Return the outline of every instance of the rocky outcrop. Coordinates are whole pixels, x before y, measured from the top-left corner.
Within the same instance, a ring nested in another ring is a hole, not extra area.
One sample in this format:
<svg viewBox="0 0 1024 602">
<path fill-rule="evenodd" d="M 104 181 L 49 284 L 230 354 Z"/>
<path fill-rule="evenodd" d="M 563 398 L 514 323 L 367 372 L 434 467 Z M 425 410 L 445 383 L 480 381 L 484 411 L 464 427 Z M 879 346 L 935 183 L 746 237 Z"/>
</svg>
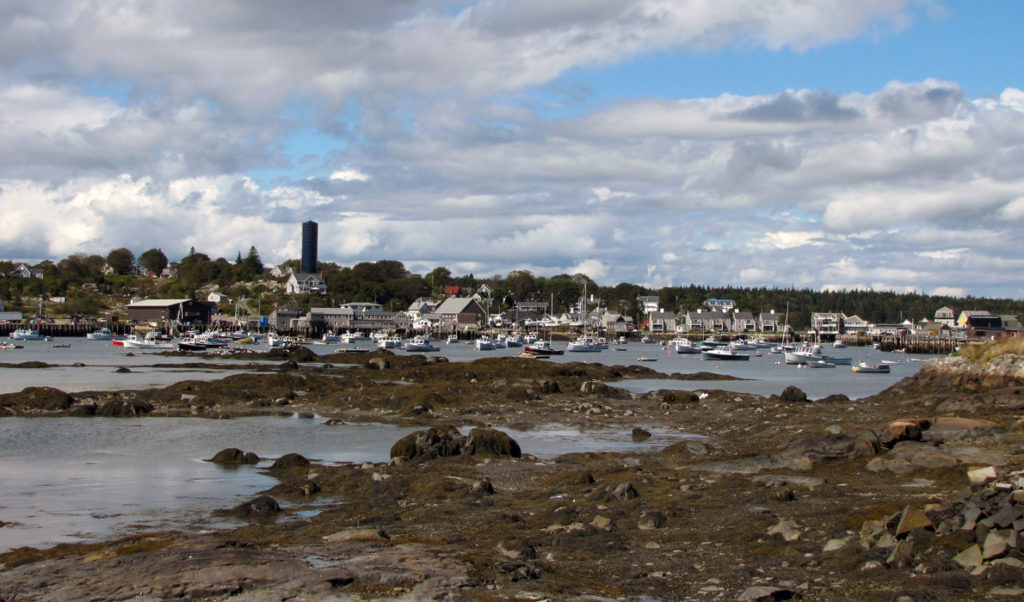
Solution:
<svg viewBox="0 0 1024 602">
<path fill-rule="evenodd" d="M 521 457 L 521 450 L 517 442 L 504 432 L 487 428 L 474 428 L 467 437 L 463 435 L 454 426 L 449 425 L 442 427 L 417 431 L 402 438 L 391 447 L 390 458 L 400 458 L 408 460 L 458 456 L 463 455 L 483 455 Z"/>
<path fill-rule="evenodd" d="M 258 464 L 259 458 L 254 452 L 245 452 L 237 448 L 227 448 L 220 451 L 207 461 L 218 464 L 227 465 L 239 465 Z"/>
<path fill-rule="evenodd" d="M 19 392 L 0 395 L 0 406 L 8 406 L 26 410 L 58 411 L 70 408 L 74 403 L 74 399 L 67 393 L 51 387 L 28 387 Z"/>
<path fill-rule="evenodd" d="M 1024 357 L 1013 354 L 1006 354 L 984 362 L 973 362 L 962 357 L 954 356 L 930 360 L 923 365 L 913 380 L 914 384 L 940 390 L 946 388 L 952 388 L 964 390 L 981 390 L 1009 386 L 1024 386 Z"/>
<path fill-rule="evenodd" d="M 270 470 L 285 470 L 295 468 L 307 468 L 311 466 L 310 461 L 303 456 L 297 453 L 289 453 L 280 457 L 271 465 Z"/>
</svg>

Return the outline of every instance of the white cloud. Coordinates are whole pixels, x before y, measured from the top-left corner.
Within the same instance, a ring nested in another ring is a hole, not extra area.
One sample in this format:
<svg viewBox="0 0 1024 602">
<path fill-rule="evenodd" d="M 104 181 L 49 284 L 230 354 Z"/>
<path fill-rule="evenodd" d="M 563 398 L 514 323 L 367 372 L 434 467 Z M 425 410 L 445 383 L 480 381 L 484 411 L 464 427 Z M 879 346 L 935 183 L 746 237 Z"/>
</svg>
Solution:
<svg viewBox="0 0 1024 602">
<path fill-rule="evenodd" d="M 333 172 L 328 179 L 349 182 L 356 181 L 361 182 L 365 182 L 369 180 L 371 176 L 354 169 L 344 169 Z"/>
</svg>

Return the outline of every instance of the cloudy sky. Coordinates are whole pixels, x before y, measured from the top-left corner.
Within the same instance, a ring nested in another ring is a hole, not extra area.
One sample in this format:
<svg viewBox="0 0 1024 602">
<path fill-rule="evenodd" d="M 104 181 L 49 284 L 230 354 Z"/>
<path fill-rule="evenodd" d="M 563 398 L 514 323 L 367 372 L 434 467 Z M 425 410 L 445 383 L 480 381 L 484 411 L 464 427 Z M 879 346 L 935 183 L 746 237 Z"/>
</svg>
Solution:
<svg viewBox="0 0 1024 602">
<path fill-rule="evenodd" d="M 95 0 L 0 0 L 0 259 L 59 259 L 71 254 L 162 248 L 173 261 L 191 248 L 229 260 L 254 245 L 267 263 L 300 257 L 301 221 L 320 222 L 320 260 L 345 264 L 395 258 L 419 274 L 444 265 L 457 274 L 488 276 L 525 268 L 538 275 L 584 272 L 601 284 L 633 282 L 655 287 L 690 284 L 893 290 L 1024 298 L 1024 66 L 1019 28 L 1024 21 L 1024 2 L 960 0 L 357 0 Z"/>
</svg>

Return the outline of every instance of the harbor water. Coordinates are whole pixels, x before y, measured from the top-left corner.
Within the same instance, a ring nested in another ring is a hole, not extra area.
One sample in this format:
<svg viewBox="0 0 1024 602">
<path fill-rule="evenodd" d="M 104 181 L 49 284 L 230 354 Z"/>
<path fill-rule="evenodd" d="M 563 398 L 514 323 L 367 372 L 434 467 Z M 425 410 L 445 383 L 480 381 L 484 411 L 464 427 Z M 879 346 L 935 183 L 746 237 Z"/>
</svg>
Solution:
<svg viewBox="0 0 1024 602">
<path fill-rule="evenodd" d="M 151 529 L 208 527 L 212 510 L 232 507 L 275 483 L 259 469 L 281 454 L 296 452 L 321 463 L 386 461 L 392 444 L 413 429 L 381 424 L 357 425 L 327 425 L 323 419 L 259 417 L 208 421 L 196 418 L 85 419 L 77 418 L 5 418 L 0 421 L 0 522 L 0 551 L 22 546 L 43 547 L 63 542 L 93 541 Z M 872 363 L 890 362 L 891 374 L 854 374 L 848 365 L 823 370 L 785 366 L 782 356 L 764 353 L 743 362 L 707 361 L 693 355 L 677 355 L 656 344 L 613 345 L 599 353 L 568 353 L 540 361 L 559 363 L 578 361 L 618 365 L 641 364 L 664 374 L 689 374 L 701 371 L 734 376 L 745 380 L 643 379 L 610 383 L 636 393 L 660 389 L 720 389 L 769 395 L 795 384 L 814 399 L 839 392 L 853 399 L 877 393 L 918 370 L 924 357 L 882 352 L 868 348 L 840 349 L 833 353 Z M 45 385 L 68 391 L 136 389 L 169 385 L 182 380 L 217 379 L 228 374 L 221 370 L 181 366 L 198 358 L 162 355 L 142 350 L 129 351 L 106 342 L 75 339 L 24 342 L 23 348 L 0 352 L 0 392 L 20 391 L 23 387 Z M 652 450 L 693 435 L 660 425 L 647 426 L 654 436 L 641 443 L 633 442 L 627 429 L 580 430 L 559 424 L 526 431 L 507 430 L 526 453 L 545 459 L 570 452 Z M 236 447 L 268 459 L 257 467 L 225 468 L 203 461 L 226 447 Z M 439 343 L 439 353 L 454 362 L 517 354 L 520 348 L 477 351 L 472 345 Z M 342 348 L 335 345 L 310 345 L 320 355 Z M 45 362 L 49 368 L 17 368 L 21 362 Z M 212 362 L 245 365 L 250 361 L 215 358 Z"/>
</svg>

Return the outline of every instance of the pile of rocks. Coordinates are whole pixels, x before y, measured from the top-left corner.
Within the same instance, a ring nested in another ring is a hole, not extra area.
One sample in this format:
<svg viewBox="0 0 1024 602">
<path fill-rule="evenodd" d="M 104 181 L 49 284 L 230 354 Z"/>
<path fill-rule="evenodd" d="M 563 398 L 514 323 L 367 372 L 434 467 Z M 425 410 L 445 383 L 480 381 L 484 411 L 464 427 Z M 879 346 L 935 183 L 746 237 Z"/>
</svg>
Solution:
<svg viewBox="0 0 1024 602">
<path fill-rule="evenodd" d="M 885 557 L 884 565 L 893 568 L 912 568 L 918 572 L 934 572 L 961 568 L 976 576 L 992 572 L 1015 581 L 1024 581 L 1024 471 L 1012 472 L 1002 479 L 994 480 L 995 471 L 990 467 L 973 472 L 971 476 L 978 483 L 964 500 L 944 507 L 929 507 L 923 510 L 908 506 L 901 512 L 882 520 L 869 520 L 863 523 L 859 535 L 861 548 L 879 552 L 878 558 Z M 863 566 L 864 570 L 883 567 L 883 562 L 874 559 Z M 825 549 L 837 549 L 847 542 L 832 541 Z"/>
</svg>

